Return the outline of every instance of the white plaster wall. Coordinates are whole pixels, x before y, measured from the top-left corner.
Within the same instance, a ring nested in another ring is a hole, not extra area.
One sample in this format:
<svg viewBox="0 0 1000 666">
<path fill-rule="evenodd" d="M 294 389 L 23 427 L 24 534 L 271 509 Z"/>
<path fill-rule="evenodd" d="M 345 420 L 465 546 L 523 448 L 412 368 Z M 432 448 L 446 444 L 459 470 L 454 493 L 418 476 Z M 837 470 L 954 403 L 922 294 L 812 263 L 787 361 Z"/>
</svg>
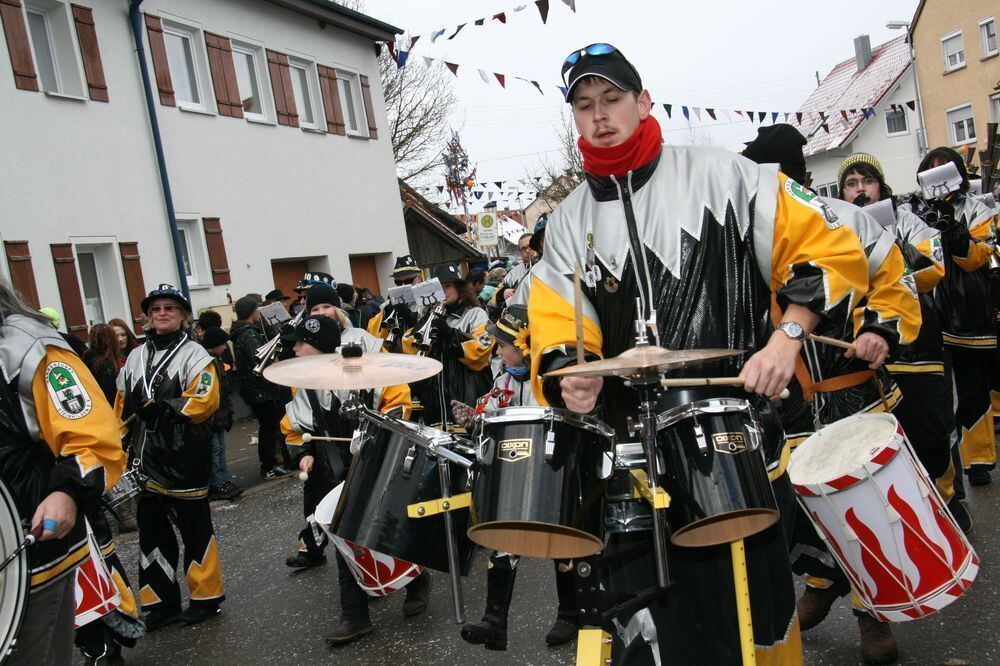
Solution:
<svg viewBox="0 0 1000 666">
<path fill-rule="evenodd" d="M 221 218 L 233 284 L 220 287 L 204 286 L 191 290 L 195 308 L 224 304 L 228 290 L 234 298 L 248 292 L 265 292 L 272 287 L 271 259 L 317 257 L 310 265 L 316 269 L 328 268 L 339 280 L 350 280 L 349 254 L 383 254 L 377 261 L 381 274 L 388 275 L 394 255 L 406 253 L 407 244 L 373 45 L 370 41 L 333 28 L 320 29 L 316 22 L 261 1 L 212 0 L 146 1 L 144 12 L 180 17 L 217 34 L 248 37 L 274 50 L 312 55 L 321 65 L 336 66 L 369 76 L 380 140 L 365 140 L 217 116 L 210 78 L 202 81 L 210 114 L 198 114 L 160 105 L 154 90 L 176 212 Z M 0 104 L 6 121 L 0 125 L 0 240 L 29 240 L 40 301 L 58 306 L 59 299 L 48 245 L 80 236 L 139 242 L 146 288 L 177 277 L 125 2 L 96 0 L 92 4 L 111 103 L 70 100 L 15 89 L 5 41 L 0 39 Z M 265 100 L 270 96 L 270 80 L 265 75 Z"/>
</svg>

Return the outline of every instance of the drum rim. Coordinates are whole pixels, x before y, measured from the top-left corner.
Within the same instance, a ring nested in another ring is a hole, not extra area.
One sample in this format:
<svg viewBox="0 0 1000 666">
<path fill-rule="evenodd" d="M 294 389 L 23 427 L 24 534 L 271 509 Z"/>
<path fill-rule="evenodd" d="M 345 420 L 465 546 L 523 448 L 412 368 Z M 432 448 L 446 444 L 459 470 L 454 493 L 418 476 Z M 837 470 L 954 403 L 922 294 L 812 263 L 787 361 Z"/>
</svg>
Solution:
<svg viewBox="0 0 1000 666">
<path fill-rule="evenodd" d="M 752 404 L 744 398 L 724 397 L 713 397 L 698 400 L 680 405 L 658 413 L 656 419 L 657 432 L 667 428 L 691 416 L 706 413 L 705 407 L 722 407 L 723 409 L 709 413 L 728 413 L 743 412 L 752 413 Z"/>
<path fill-rule="evenodd" d="M 12 653 L 18 637 L 25 613 L 28 589 L 28 554 L 26 548 L 19 556 L 1 575 L 6 579 L 14 566 L 16 573 L 15 605 L 12 610 L 14 621 L 7 636 L 0 645 L 0 662 Z M 15 531 L 20 534 L 22 522 L 12 495 L 4 481 L 0 480 L 0 500 L 9 509 Z M 5 579 L 0 595 L 0 602 L 6 595 L 7 585 Z"/>
<path fill-rule="evenodd" d="M 490 424 L 515 423 L 519 422 L 528 423 L 552 420 L 582 429 L 593 434 L 601 436 L 610 441 L 614 446 L 617 442 L 617 434 L 609 425 L 593 416 L 581 414 L 558 408 L 541 406 L 515 406 L 500 409 L 483 415 L 482 420 L 484 424 Z M 524 418 L 529 414 L 536 414 L 537 418 L 532 419 Z"/>
<path fill-rule="evenodd" d="M 903 445 L 891 447 L 901 429 L 897 418 L 890 413 L 880 412 L 865 414 L 854 414 L 827 425 L 813 433 L 803 441 L 791 452 L 786 470 L 794 488 L 802 488 L 818 495 L 826 495 L 844 491 L 856 485 L 865 478 L 856 476 L 863 469 L 875 464 L 875 459 L 882 455 L 886 449 L 893 448 L 893 454 L 888 459 L 876 465 L 879 469 L 890 463 L 899 452 Z M 829 434 L 832 430 L 848 427 L 847 421 L 856 421 L 860 419 L 884 421 L 893 425 L 893 436 L 879 446 L 878 450 L 870 455 L 864 460 L 857 463 L 855 467 L 834 477 L 821 481 L 802 482 L 794 480 L 794 470 L 805 454 L 810 452 L 814 446 L 802 449 L 807 443 L 816 441 L 818 435 L 825 430 Z"/>
<path fill-rule="evenodd" d="M 678 546 L 686 548 L 709 547 L 723 545 L 737 539 L 743 539 L 765 531 L 776 525 L 780 518 L 780 512 L 776 509 L 762 508 L 756 507 L 729 511 L 700 519 L 673 531 L 670 536 L 671 542 Z M 747 529 L 736 531 L 737 536 L 733 539 L 733 533 L 722 539 L 709 541 L 700 540 L 696 543 L 684 542 L 690 540 L 682 538 L 696 529 L 700 532 L 708 526 L 745 518 L 769 518 L 767 526 L 751 531 Z"/>
<path fill-rule="evenodd" d="M 587 557 L 598 553 L 604 548 L 604 540 L 589 532 L 568 526 L 538 521 L 516 520 L 496 520 L 494 521 L 480 522 L 470 526 L 467 530 L 467 536 L 472 542 L 481 547 L 499 550 L 524 557 L 549 557 L 545 555 L 525 554 L 502 549 L 497 549 L 490 545 L 481 543 L 474 535 L 480 532 L 490 532 L 500 530 L 516 530 L 515 526 L 521 526 L 520 531 L 540 532 L 568 536 L 591 543 L 595 546 L 593 551 L 585 553 L 581 550 L 579 554 L 552 556 L 556 559 L 573 559 Z"/>
</svg>

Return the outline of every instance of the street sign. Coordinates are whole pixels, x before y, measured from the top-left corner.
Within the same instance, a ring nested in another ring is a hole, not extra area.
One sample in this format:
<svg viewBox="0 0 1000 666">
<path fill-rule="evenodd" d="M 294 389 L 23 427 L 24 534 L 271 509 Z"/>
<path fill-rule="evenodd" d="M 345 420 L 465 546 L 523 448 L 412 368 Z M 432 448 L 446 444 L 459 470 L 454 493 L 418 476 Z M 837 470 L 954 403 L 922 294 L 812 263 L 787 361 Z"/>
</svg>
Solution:
<svg viewBox="0 0 1000 666">
<path fill-rule="evenodd" d="M 479 245 L 482 247 L 495 247 L 499 244 L 498 221 L 496 215 L 492 213 L 481 213 L 477 215 L 477 229 Z"/>
</svg>

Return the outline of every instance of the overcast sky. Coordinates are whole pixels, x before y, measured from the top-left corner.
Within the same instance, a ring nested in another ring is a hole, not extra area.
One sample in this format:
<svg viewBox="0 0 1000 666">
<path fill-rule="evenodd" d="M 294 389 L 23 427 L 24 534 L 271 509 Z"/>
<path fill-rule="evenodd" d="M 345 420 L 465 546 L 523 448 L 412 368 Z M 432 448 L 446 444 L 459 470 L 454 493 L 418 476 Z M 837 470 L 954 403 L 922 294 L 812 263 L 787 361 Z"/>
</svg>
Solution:
<svg viewBox="0 0 1000 666">
<path fill-rule="evenodd" d="M 758 111 L 795 111 L 816 86 L 816 71 L 822 79 L 837 63 L 853 56 L 853 38 L 868 33 L 874 46 L 902 34 L 884 27 L 888 21 L 910 21 L 918 0 L 840 0 L 836 2 L 757 0 L 749 3 L 732 0 L 645 1 L 633 0 L 576 0 L 576 14 L 558 0 L 551 0 L 548 21 L 544 26 L 533 1 L 521 13 L 508 13 L 507 25 L 489 20 L 483 28 L 471 25 L 476 19 L 519 6 L 520 0 L 414 0 L 365 0 L 364 12 L 422 37 L 411 53 L 411 66 L 423 67 L 419 54 L 460 64 L 455 86 L 460 101 L 453 121 L 481 181 L 505 180 L 540 174 L 540 160 L 558 161 L 556 133 L 561 114 L 568 110 L 559 93 L 561 63 L 571 50 L 596 42 L 613 43 L 636 66 L 652 96 L 666 142 L 678 144 L 709 140 L 716 145 L 737 150 L 756 135 L 756 127 L 745 121 L 685 121 L 677 107 L 668 121 L 660 103 Z M 508 81 L 506 91 L 497 83 L 484 84 L 477 69 L 537 80 L 546 94 L 521 81 Z M 434 45 L 429 41 L 432 31 L 450 28 Z M 463 21 L 469 24 L 452 40 L 445 39 Z M 431 184 L 443 184 L 443 176 L 435 176 Z"/>
</svg>

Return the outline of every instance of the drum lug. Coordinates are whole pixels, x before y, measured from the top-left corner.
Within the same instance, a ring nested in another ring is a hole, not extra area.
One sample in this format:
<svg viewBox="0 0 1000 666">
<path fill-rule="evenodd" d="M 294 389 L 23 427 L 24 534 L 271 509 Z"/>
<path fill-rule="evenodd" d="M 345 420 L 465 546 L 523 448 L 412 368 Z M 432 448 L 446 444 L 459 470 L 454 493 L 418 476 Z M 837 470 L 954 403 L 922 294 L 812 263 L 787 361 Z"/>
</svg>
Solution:
<svg viewBox="0 0 1000 666">
<path fill-rule="evenodd" d="M 489 465 L 493 463 L 495 450 L 495 443 L 491 436 L 481 436 L 477 445 L 476 456 L 479 462 L 484 465 Z"/>
<path fill-rule="evenodd" d="M 545 446 L 545 460 L 550 462 L 554 455 L 555 447 L 555 437 L 554 432 L 551 428 L 547 431 Z"/>
<path fill-rule="evenodd" d="M 404 475 L 407 476 L 411 475 L 413 465 L 417 451 L 417 445 L 411 445 L 404 458 L 402 469 Z"/>
<path fill-rule="evenodd" d="M 701 454 L 705 454 L 709 452 L 710 448 L 708 445 L 703 428 L 699 424 L 696 417 L 692 414 L 691 417 L 693 425 L 693 429 L 696 439 L 698 448 Z"/>
</svg>

